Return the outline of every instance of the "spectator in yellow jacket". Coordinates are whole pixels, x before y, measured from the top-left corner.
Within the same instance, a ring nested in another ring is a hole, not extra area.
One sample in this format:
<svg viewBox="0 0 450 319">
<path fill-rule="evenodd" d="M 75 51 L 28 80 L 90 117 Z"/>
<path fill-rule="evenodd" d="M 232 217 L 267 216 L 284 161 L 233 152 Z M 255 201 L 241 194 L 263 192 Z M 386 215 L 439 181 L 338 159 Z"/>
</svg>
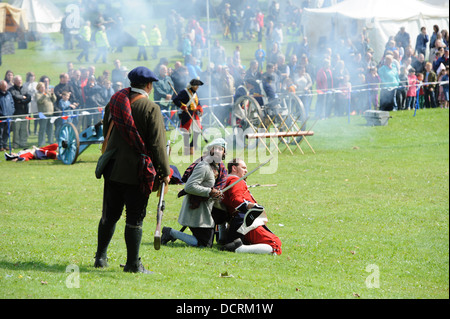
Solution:
<svg viewBox="0 0 450 319">
<path fill-rule="evenodd" d="M 98 49 L 96 57 L 94 59 L 94 63 L 97 63 L 97 61 L 101 56 L 103 64 L 104 63 L 106 63 L 107 56 L 110 46 L 105 28 L 103 25 L 100 25 L 99 29 L 96 33 L 95 38 L 97 49 Z"/>
<path fill-rule="evenodd" d="M 78 55 L 77 59 L 80 63 L 83 57 L 84 57 L 86 62 L 89 62 L 89 50 L 91 38 L 91 23 L 90 21 L 86 21 L 85 25 L 81 28 L 80 29 L 78 39 L 79 39 L 81 48 L 82 48 L 82 52 Z"/>
<path fill-rule="evenodd" d="M 150 44 L 145 30 L 146 26 L 141 24 L 139 33 L 137 35 L 137 44 L 139 49 L 137 59 L 139 61 L 140 61 L 142 56 L 145 61 L 149 60 L 148 59 L 146 49 L 146 47 L 150 46 Z"/>
<path fill-rule="evenodd" d="M 153 50 L 152 58 L 155 59 L 156 59 L 161 45 L 162 43 L 162 38 L 161 33 L 158 27 L 159 26 L 155 24 L 150 32 L 150 36 L 149 43 L 150 41 L 150 46 L 152 46 Z"/>
</svg>

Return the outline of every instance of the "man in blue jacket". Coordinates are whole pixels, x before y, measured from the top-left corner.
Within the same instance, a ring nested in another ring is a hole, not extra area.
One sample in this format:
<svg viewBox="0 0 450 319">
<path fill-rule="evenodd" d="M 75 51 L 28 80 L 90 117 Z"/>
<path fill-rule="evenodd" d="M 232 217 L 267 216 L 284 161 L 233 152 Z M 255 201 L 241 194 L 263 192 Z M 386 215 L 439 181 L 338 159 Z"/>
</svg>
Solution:
<svg viewBox="0 0 450 319">
<path fill-rule="evenodd" d="M 425 56 L 426 54 L 426 48 L 427 44 L 429 41 L 429 37 L 426 30 L 426 27 L 422 27 L 421 29 L 421 33 L 417 36 L 415 48 L 417 55 L 422 54 Z"/>
<path fill-rule="evenodd" d="M 7 82 L 3 80 L 0 83 L 0 151 L 5 151 L 7 148 L 9 134 L 7 118 L 13 115 L 15 110 L 14 106 L 14 102 L 11 93 L 7 89 Z"/>
</svg>

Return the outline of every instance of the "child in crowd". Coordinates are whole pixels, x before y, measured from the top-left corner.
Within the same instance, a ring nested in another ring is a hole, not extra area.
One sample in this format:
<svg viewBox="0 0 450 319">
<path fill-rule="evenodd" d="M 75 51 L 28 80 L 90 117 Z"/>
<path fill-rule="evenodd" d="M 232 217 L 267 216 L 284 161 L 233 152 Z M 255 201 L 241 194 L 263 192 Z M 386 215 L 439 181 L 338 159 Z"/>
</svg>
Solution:
<svg viewBox="0 0 450 319">
<path fill-rule="evenodd" d="M 351 105 L 351 101 L 352 93 L 351 95 L 352 85 L 350 81 L 350 77 L 347 73 L 343 78 L 342 82 L 342 86 L 340 90 L 342 92 L 337 95 L 338 102 L 336 111 L 338 116 L 342 116 L 346 114 L 347 114 L 347 116 L 349 111 L 351 115 L 356 115 L 356 111 L 354 110 L 355 104 Z M 353 110 L 351 111 L 352 106 Z"/>
<path fill-rule="evenodd" d="M 414 68 L 410 68 L 408 74 L 408 88 L 406 100 L 406 108 L 409 110 L 414 109 L 415 107 L 417 91 L 417 77 L 415 74 L 415 70 Z"/>
<path fill-rule="evenodd" d="M 442 85 L 445 99 L 444 102 L 444 108 L 448 109 L 449 107 L 449 68 L 447 65 L 445 72 L 446 70 L 446 74 L 442 77 L 442 81 L 447 83 Z"/>
<path fill-rule="evenodd" d="M 68 121 L 68 122 L 72 122 L 72 118 L 70 118 L 74 115 L 74 111 L 73 111 L 78 105 L 78 103 L 72 103 L 69 101 L 71 93 L 69 92 L 64 91 L 61 95 L 61 99 L 59 102 L 59 106 L 62 111 L 63 111 L 63 115 L 68 116 L 69 116 Z"/>
<path fill-rule="evenodd" d="M 262 44 L 260 43 L 258 43 L 258 48 L 255 52 L 255 58 L 258 62 L 258 72 L 261 72 L 263 69 L 263 65 L 265 61 L 266 55 L 266 53 L 262 47 Z"/>
<path fill-rule="evenodd" d="M 291 78 L 285 78 L 282 83 L 282 92 L 284 92 L 295 93 L 296 89 L 296 87 L 293 82 Z"/>
<path fill-rule="evenodd" d="M 438 77 L 439 87 L 438 101 L 440 105 L 441 108 L 446 107 L 444 108 L 448 108 L 448 82 L 447 85 L 447 99 L 445 95 L 444 86 L 446 84 L 439 84 L 442 82 L 448 81 L 448 75 L 447 70 L 446 68 L 442 68 L 442 69 L 440 72 Z"/>
<path fill-rule="evenodd" d="M 424 107 L 425 100 L 423 88 L 423 81 L 424 77 L 423 73 L 419 73 L 418 75 L 417 73 L 417 82 L 419 86 L 418 103 L 418 107 L 419 109 L 423 109 Z M 417 104 L 417 101 L 416 102 Z"/>
</svg>

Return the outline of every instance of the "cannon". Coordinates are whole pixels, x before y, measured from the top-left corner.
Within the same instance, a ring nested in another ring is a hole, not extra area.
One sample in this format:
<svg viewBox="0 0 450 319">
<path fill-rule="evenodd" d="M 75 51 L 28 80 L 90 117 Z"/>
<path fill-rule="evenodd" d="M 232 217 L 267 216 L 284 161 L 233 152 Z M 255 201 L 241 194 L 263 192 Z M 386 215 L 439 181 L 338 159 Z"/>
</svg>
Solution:
<svg viewBox="0 0 450 319">
<path fill-rule="evenodd" d="M 269 153 L 272 153 L 263 139 L 269 138 L 274 144 L 279 153 L 283 153 L 278 145 L 281 141 L 292 154 L 294 153 L 289 145 L 294 143 L 303 154 L 303 151 L 298 144 L 303 140 L 306 140 L 305 135 L 312 135 L 312 132 L 307 132 L 303 130 L 307 120 L 307 115 L 301 100 L 296 94 L 289 92 L 287 93 L 279 93 L 278 98 L 269 102 L 267 97 L 263 94 L 263 105 L 260 105 L 258 101 L 251 95 L 245 95 L 238 98 L 233 105 L 231 117 L 231 124 L 233 128 L 234 135 L 237 136 L 239 129 L 244 130 L 245 134 L 241 143 L 245 147 L 249 149 L 257 146 L 259 141 L 264 146 Z M 256 143 L 249 143 L 249 139 L 256 139 Z M 270 132 L 273 128 L 276 132 Z"/>
<path fill-rule="evenodd" d="M 287 123 L 288 125 L 294 122 L 304 122 L 306 119 L 306 113 L 302 102 L 298 96 L 293 93 L 281 93 L 276 103 L 261 105 L 258 102 L 253 96 L 249 95 L 242 96 L 236 100 L 233 106 L 231 117 L 231 124 L 233 128 L 239 127 L 245 130 L 250 127 L 254 129 L 254 130 L 264 125 L 269 127 L 271 122 L 269 118 L 281 131 L 282 127 L 278 127 L 281 124 Z"/>
<path fill-rule="evenodd" d="M 103 133 L 103 124 L 101 120 L 100 122 L 87 128 L 79 134 L 75 126 L 69 122 L 64 123 L 59 131 L 58 140 L 58 149 L 59 157 L 64 164 L 70 165 L 75 163 L 79 155 L 85 151 L 91 144 L 102 144 L 104 140 Z"/>
</svg>

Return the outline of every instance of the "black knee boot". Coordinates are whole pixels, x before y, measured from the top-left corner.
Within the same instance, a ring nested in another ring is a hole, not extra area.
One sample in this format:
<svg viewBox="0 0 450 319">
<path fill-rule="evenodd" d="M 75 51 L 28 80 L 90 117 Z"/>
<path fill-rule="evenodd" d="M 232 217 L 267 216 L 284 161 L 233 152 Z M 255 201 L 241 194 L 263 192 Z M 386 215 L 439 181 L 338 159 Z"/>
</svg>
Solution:
<svg viewBox="0 0 450 319">
<path fill-rule="evenodd" d="M 107 267 L 107 249 L 112 238 L 114 233 L 116 224 L 103 223 L 101 219 L 98 228 L 98 244 L 95 259 L 94 267 L 99 268 Z"/>
<path fill-rule="evenodd" d="M 142 227 L 132 226 L 126 225 L 125 230 L 125 239 L 127 250 L 127 261 L 123 271 L 128 272 L 138 273 L 136 272 L 147 274 L 151 274 L 152 272 L 145 269 L 143 265 L 139 256 L 139 250 L 141 242 L 142 236 Z"/>
</svg>

